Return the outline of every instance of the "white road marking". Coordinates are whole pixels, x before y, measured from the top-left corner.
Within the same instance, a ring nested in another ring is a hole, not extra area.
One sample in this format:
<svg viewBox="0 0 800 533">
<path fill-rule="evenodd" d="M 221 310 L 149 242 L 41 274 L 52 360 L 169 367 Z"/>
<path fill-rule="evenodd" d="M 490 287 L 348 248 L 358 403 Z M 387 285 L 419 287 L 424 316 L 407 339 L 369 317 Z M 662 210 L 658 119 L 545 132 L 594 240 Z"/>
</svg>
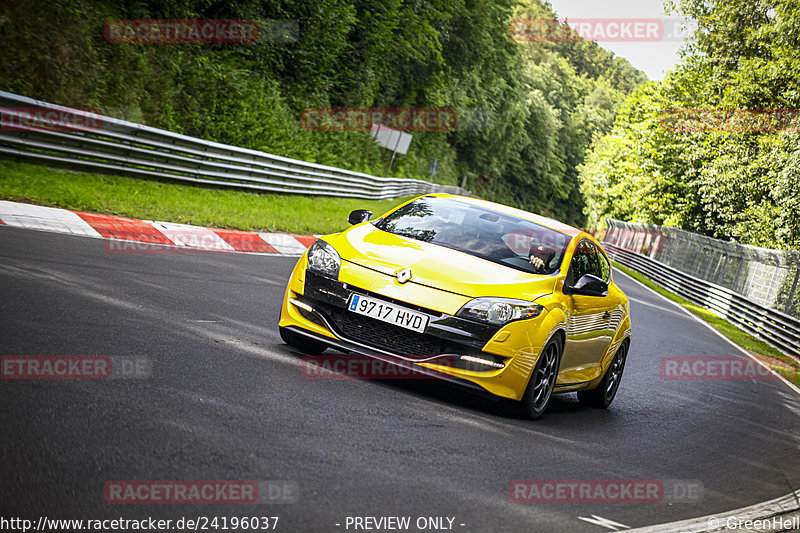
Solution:
<svg viewBox="0 0 800 533">
<path fill-rule="evenodd" d="M 694 320 L 706 327 L 711 331 L 743 354 L 756 362 L 792 389 L 795 393 L 800 394 L 800 389 L 782 375 L 776 372 L 762 361 L 757 358 L 726 337 L 712 326 L 695 315 L 678 303 L 673 301 L 650 288 L 618 269 L 615 269 L 615 274 L 622 274 L 628 279 L 639 285 L 672 305 L 676 307 Z"/>
<path fill-rule="evenodd" d="M 634 298 L 629 296 L 629 300 L 640 304 L 648 306 L 670 313 L 680 316 L 683 316 L 683 314 L 677 311 L 658 305 L 640 299 Z"/>
<path fill-rule="evenodd" d="M 591 518 L 583 517 L 578 516 L 578 519 L 613 531 L 618 531 L 621 529 L 630 529 L 629 526 L 595 515 L 591 515 Z"/>
</svg>

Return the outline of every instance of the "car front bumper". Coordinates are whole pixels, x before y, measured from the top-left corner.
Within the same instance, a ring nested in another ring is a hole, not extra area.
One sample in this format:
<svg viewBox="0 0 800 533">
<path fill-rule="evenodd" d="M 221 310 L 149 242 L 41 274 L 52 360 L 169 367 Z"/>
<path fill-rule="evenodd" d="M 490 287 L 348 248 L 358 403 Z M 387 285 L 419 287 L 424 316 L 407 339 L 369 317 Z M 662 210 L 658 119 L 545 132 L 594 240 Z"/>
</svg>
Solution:
<svg viewBox="0 0 800 533">
<path fill-rule="evenodd" d="M 280 326 L 346 352 L 374 358 L 467 387 L 472 390 L 510 399 L 521 399 L 538 356 L 548 337 L 541 334 L 543 317 L 511 323 L 500 327 L 464 319 L 389 296 L 361 288 L 362 286 L 379 287 L 387 283 L 385 279 L 362 280 L 375 273 L 361 273 L 353 277 L 353 265 L 336 280 L 307 269 L 307 263 L 304 255 L 295 268 L 283 301 Z M 348 301 L 352 293 L 373 297 L 429 315 L 429 323 L 424 333 L 418 333 L 346 311 Z"/>
</svg>

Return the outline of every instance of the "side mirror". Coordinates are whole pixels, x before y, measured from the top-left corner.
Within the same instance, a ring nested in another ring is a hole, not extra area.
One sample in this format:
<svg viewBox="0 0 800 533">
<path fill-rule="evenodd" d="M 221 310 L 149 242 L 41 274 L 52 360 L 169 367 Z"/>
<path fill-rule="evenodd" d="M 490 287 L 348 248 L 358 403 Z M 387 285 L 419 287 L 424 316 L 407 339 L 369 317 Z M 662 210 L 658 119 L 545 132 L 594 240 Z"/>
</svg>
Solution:
<svg viewBox="0 0 800 533">
<path fill-rule="evenodd" d="M 352 225 L 358 224 L 364 222 L 371 220 L 373 216 L 372 212 L 368 210 L 359 209 L 351 212 L 348 218 L 348 222 Z"/>
<path fill-rule="evenodd" d="M 589 274 L 585 274 L 576 282 L 574 286 L 569 287 L 570 294 L 577 294 L 590 296 L 603 297 L 608 295 L 608 285 L 601 279 L 596 276 Z"/>
</svg>

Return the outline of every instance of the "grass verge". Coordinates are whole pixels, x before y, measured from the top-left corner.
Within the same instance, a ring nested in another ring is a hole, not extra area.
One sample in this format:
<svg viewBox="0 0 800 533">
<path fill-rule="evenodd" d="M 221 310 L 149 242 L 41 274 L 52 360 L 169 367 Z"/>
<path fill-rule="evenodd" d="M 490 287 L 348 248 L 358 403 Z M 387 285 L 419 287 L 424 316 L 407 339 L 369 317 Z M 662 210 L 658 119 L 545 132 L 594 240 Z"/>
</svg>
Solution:
<svg viewBox="0 0 800 533">
<path fill-rule="evenodd" d="M 727 338 L 770 367 L 776 372 L 784 376 L 796 385 L 800 387 L 800 372 L 798 372 L 798 362 L 765 342 L 740 329 L 723 318 L 665 289 L 644 275 L 614 261 L 614 268 L 618 269 L 658 293 L 679 304 L 704 321 Z"/>
<path fill-rule="evenodd" d="M 250 193 L 236 190 L 208 188 L 126 177 L 80 173 L 3 160 L 0 164 L 0 199 L 141 219 L 183 223 L 219 228 L 272 232 L 277 231 L 301 234 L 326 234 L 340 231 L 348 227 L 347 216 L 353 209 L 370 209 L 378 216 L 407 199 L 401 198 L 382 201 L 312 196 Z"/>
</svg>

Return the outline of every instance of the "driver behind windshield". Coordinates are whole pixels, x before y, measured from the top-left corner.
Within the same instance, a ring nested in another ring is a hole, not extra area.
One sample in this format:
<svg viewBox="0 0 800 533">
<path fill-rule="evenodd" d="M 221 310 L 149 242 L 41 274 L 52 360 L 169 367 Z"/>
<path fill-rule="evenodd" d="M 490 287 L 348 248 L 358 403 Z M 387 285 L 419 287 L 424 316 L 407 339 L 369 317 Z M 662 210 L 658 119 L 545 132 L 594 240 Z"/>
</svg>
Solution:
<svg viewBox="0 0 800 533">
<path fill-rule="evenodd" d="M 530 258 L 529 259 L 530 264 L 536 269 L 537 273 L 548 273 L 550 269 L 550 263 L 556 255 L 556 250 L 550 247 L 536 244 L 532 244 L 529 253 Z"/>
<path fill-rule="evenodd" d="M 375 223 L 376 228 L 409 238 L 443 246 L 529 273 L 549 275 L 557 269 L 566 244 L 566 236 L 535 223 L 508 215 L 461 204 L 446 198 L 436 197 L 423 197 L 401 207 Z"/>
</svg>

